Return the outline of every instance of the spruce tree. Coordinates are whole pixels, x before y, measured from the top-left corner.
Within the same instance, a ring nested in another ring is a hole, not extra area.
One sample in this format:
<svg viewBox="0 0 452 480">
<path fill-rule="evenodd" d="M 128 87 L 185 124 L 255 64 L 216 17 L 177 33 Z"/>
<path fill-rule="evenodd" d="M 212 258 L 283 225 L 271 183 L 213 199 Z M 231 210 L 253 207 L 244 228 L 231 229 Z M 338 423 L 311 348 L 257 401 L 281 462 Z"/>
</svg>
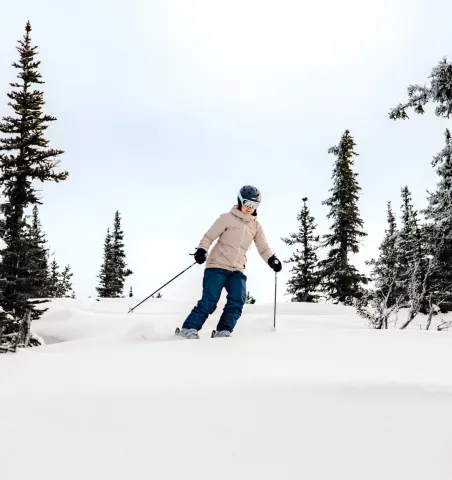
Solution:
<svg viewBox="0 0 452 480">
<path fill-rule="evenodd" d="M 400 294 L 400 287 L 397 285 L 400 280 L 400 260 L 398 238 L 399 233 L 397 227 L 396 219 L 391 206 L 391 202 L 387 202 L 387 219 L 388 225 L 382 242 L 379 248 L 379 256 L 376 260 L 372 260 L 366 263 L 372 267 L 371 279 L 373 280 L 375 287 L 386 300 L 386 306 L 390 307 L 396 304 Z"/>
<path fill-rule="evenodd" d="M 28 286 L 28 297 L 33 300 L 33 306 L 44 304 L 49 300 L 38 300 L 47 297 L 48 289 L 48 254 L 45 237 L 39 219 L 37 206 L 34 207 L 30 226 L 28 223 L 28 216 L 25 217 L 26 226 L 23 233 L 23 243 L 26 247 L 27 254 Z M 32 320 L 37 319 L 49 309 L 41 307 L 37 310 L 32 310 L 31 315 Z"/>
<path fill-rule="evenodd" d="M 446 131 L 446 146 L 441 153 L 434 158 L 432 166 L 438 166 L 438 173 L 440 180 L 436 192 L 430 195 L 428 208 L 424 212 L 429 223 L 422 229 L 427 238 L 426 242 L 430 258 L 428 260 L 428 269 L 430 275 L 427 298 L 431 301 L 442 303 L 441 308 L 444 311 L 452 310 L 450 281 L 452 268 L 452 243 L 449 239 L 451 230 L 450 225 L 451 221 L 448 212 L 448 192 L 450 188 L 450 148 L 451 143 L 449 131 Z M 435 115 L 441 118 L 449 119 L 452 113 L 452 64 L 447 62 L 447 58 L 443 58 L 431 72 L 429 84 L 423 86 L 411 84 L 408 88 L 408 101 L 391 110 L 388 116 L 392 119 L 408 119 L 407 110 L 412 108 L 417 114 L 424 114 L 426 105 L 432 102 L 435 106 Z M 423 269 L 427 271 L 425 264 Z"/>
<path fill-rule="evenodd" d="M 18 333 L 20 321 L 29 310 L 35 318 L 41 314 L 34 306 L 34 302 L 30 301 L 36 287 L 29 271 L 31 262 L 30 239 L 26 232 L 28 228 L 25 217 L 25 211 L 28 206 L 42 203 L 33 184 L 36 180 L 58 182 L 67 178 L 68 172 L 55 173 L 54 169 L 60 165 L 58 158 L 64 151 L 48 148 L 49 141 L 45 139 L 44 134 L 50 123 L 57 118 L 43 113 L 44 99 L 43 92 L 33 88 L 34 85 L 44 83 L 38 70 L 40 62 L 35 59 L 37 47 L 32 45 L 30 36 L 31 26 L 28 21 L 23 39 L 18 42 L 19 61 L 12 64 L 18 71 L 18 81 L 10 84 L 13 90 L 8 94 L 13 115 L 4 117 L 0 125 L 0 132 L 7 136 L 0 138 L 0 183 L 3 201 L 0 205 L 0 212 L 4 215 L 0 227 L 6 247 L 0 250 L 2 261 L 0 265 L 0 305 L 4 311 L 12 314 L 13 321 L 8 325 L 9 331 Z"/>
<path fill-rule="evenodd" d="M 303 206 L 297 218 L 300 223 L 298 232 L 290 234 L 290 238 L 281 238 L 289 246 L 301 244 L 301 252 L 298 248 L 287 263 L 295 263 L 291 271 L 293 274 L 287 283 L 288 287 L 287 292 L 292 295 L 292 301 L 297 302 L 316 302 L 318 298 L 317 290 L 319 285 L 318 264 L 318 259 L 316 253 L 318 246 L 319 236 L 315 234 L 316 225 L 314 217 L 311 216 L 307 204 L 307 200 L 306 196 L 303 200 Z"/>
<path fill-rule="evenodd" d="M 122 296 L 126 278 L 133 273 L 126 265 L 125 258 L 126 258 L 124 240 L 124 234 L 121 227 L 121 218 L 119 212 L 117 210 L 115 215 L 111 249 L 113 272 L 113 277 L 111 287 L 111 296 L 118 298 Z"/>
<path fill-rule="evenodd" d="M 436 168 L 439 179 L 436 190 L 428 195 L 429 206 L 423 211 L 428 222 L 429 240 L 429 251 L 433 258 L 433 265 L 431 299 L 433 303 L 441 304 L 441 311 L 446 312 L 452 310 L 452 187 L 452 139 L 450 131 L 446 129 L 445 136 L 445 146 L 441 152 L 434 157 L 432 164 Z"/>
<path fill-rule="evenodd" d="M 389 115 L 390 119 L 408 119 L 407 109 L 412 108 L 416 113 L 421 114 L 425 113 L 424 107 L 430 102 L 436 104 L 435 115 L 439 117 L 449 118 L 452 113 L 452 64 L 447 62 L 445 57 L 432 71 L 430 78 L 430 85 L 426 86 L 414 85 L 410 85 L 407 90 L 408 92 L 408 102 L 399 105 L 390 111 Z"/>
<path fill-rule="evenodd" d="M 114 292 L 113 287 L 113 281 L 115 273 L 114 268 L 112 250 L 112 237 L 110 233 L 110 229 L 108 227 L 106 238 L 104 244 L 103 262 L 101 266 L 100 274 L 98 275 L 99 281 L 99 285 L 96 289 L 98 293 L 100 298 L 108 298 L 112 297 Z"/>
<path fill-rule="evenodd" d="M 33 209 L 32 223 L 30 228 L 28 237 L 29 241 L 29 247 L 30 251 L 28 268 L 32 282 L 30 294 L 35 298 L 43 298 L 47 296 L 48 284 L 48 252 L 46 236 L 42 229 L 42 228 L 39 218 L 37 205 Z"/>
<path fill-rule="evenodd" d="M 59 288 L 60 280 L 60 276 L 59 267 L 55 259 L 54 259 L 50 265 L 50 271 L 48 277 L 48 281 L 47 294 L 49 298 L 55 298 L 59 296 L 60 286 Z"/>
<path fill-rule="evenodd" d="M 408 300 L 409 293 L 406 287 L 407 283 L 411 280 L 413 270 L 416 264 L 418 264 L 417 273 L 420 277 L 425 273 L 425 259 L 423 231 L 419 223 L 418 213 L 413 207 L 411 193 L 406 185 L 402 190 L 401 220 L 402 220 L 401 228 L 398 237 L 398 250 L 400 270 L 400 282 L 405 285 L 405 296 Z"/>
<path fill-rule="evenodd" d="M 349 305 L 353 304 L 354 299 L 362 297 L 362 284 L 367 284 L 367 278 L 358 272 L 356 268 L 349 262 L 349 253 L 359 253 L 359 239 L 367 235 L 363 230 L 363 221 L 360 217 L 358 206 L 359 193 L 361 189 L 357 181 L 358 174 L 353 171 L 354 162 L 353 157 L 358 155 L 354 150 L 356 143 L 347 129 L 341 139 L 339 146 L 334 146 L 328 150 L 337 157 L 332 176 L 334 184 L 331 190 L 332 196 L 322 203 L 330 207 L 330 213 L 326 216 L 334 221 L 331 227 L 332 234 L 324 235 L 323 246 L 330 248 L 326 258 L 319 263 L 323 288 L 329 299 Z"/>
<path fill-rule="evenodd" d="M 64 269 L 60 276 L 58 284 L 58 297 L 63 298 L 69 298 L 72 290 L 72 279 L 73 275 L 68 264 Z"/>
</svg>

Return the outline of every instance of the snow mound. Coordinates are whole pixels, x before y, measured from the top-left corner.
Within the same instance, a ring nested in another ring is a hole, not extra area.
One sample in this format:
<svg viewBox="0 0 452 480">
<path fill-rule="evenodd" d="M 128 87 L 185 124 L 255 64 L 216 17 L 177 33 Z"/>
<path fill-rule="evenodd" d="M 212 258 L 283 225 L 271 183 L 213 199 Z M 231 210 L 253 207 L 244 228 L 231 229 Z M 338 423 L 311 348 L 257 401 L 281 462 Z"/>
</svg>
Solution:
<svg viewBox="0 0 452 480">
<path fill-rule="evenodd" d="M 156 299 L 148 301 L 131 315 L 126 312 L 140 300 L 54 300 L 45 316 L 32 324 L 35 333 L 60 342 L 0 357 L 0 403 L 2 412 L 0 444 L 2 455 L 1 477 L 10 480 L 53 480 L 146 479 L 243 479 L 376 480 L 448 480 L 452 479 L 450 406 L 452 401 L 452 336 L 445 332 L 423 331 L 419 329 L 379 331 L 369 330 L 352 308 L 327 305 L 278 304 L 277 331 L 273 330 L 273 305 L 247 305 L 232 338 L 211 340 L 210 333 L 222 312 L 221 304 L 202 330 L 200 340 L 185 340 L 174 336 L 174 327 L 179 326 L 193 305 Z"/>
</svg>

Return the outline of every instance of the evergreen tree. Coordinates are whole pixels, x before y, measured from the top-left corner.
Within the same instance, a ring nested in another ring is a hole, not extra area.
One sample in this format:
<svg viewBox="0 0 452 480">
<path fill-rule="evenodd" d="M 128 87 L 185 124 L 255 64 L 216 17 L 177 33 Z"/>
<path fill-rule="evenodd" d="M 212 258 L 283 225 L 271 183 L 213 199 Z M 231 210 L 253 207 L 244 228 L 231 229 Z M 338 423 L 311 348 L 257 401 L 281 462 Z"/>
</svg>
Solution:
<svg viewBox="0 0 452 480">
<path fill-rule="evenodd" d="M 63 298 L 69 298 L 72 290 L 72 280 L 73 274 L 70 270 L 70 266 L 68 264 L 64 269 L 60 276 L 58 284 L 58 297 Z"/>
<path fill-rule="evenodd" d="M 446 146 L 441 153 L 434 158 L 433 165 L 438 167 L 438 172 L 440 179 L 437 190 L 429 199 L 429 206 L 424 213 L 429 221 L 428 225 L 422 228 L 421 234 L 427 237 L 426 243 L 430 257 L 424 261 L 423 271 L 430 272 L 429 282 L 422 282 L 427 292 L 426 296 L 429 300 L 443 303 L 441 309 L 447 311 L 452 309 L 450 298 L 451 293 L 450 282 L 452 263 L 450 263 L 452 242 L 448 239 L 450 230 L 448 212 L 447 199 L 450 182 L 449 170 L 450 152 L 450 133 L 446 131 Z M 418 114 L 424 114 L 426 104 L 431 103 L 435 104 L 435 116 L 449 119 L 452 112 L 452 64 L 445 58 L 431 71 L 429 86 L 409 85 L 408 90 L 408 102 L 399 105 L 390 111 L 389 115 L 390 119 L 408 119 L 407 110 L 411 108 Z"/>
<path fill-rule="evenodd" d="M 121 218 L 119 213 L 117 210 L 115 214 L 113 234 L 112 235 L 112 255 L 113 275 L 111 287 L 111 296 L 118 298 L 122 296 L 125 280 L 127 277 L 133 273 L 131 270 L 126 267 L 125 257 L 126 259 L 124 240 L 124 234 L 121 227 Z"/>
<path fill-rule="evenodd" d="M 28 274 L 27 281 L 28 298 L 33 299 L 33 306 L 44 304 L 49 300 L 38 300 L 47 297 L 48 287 L 48 252 L 46 246 L 45 234 L 43 233 L 39 219 L 37 206 L 34 206 L 33 211 L 31 225 L 28 224 L 28 216 L 25 216 L 25 225 L 22 244 L 26 247 L 26 261 Z M 49 309 L 40 307 L 31 311 L 31 320 L 39 319 L 38 318 Z"/>
<path fill-rule="evenodd" d="M 303 200 L 303 206 L 300 213 L 296 218 L 300 223 L 298 232 L 291 233 L 289 238 L 281 238 L 285 243 L 291 246 L 300 243 L 302 247 L 301 252 L 298 248 L 287 263 L 295 263 L 292 269 L 293 274 L 287 283 L 288 287 L 287 292 L 292 295 L 292 301 L 297 302 L 313 302 L 317 301 L 318 297 L 316 293 L 319 283 L 318 266 L 318 259 L 316 253 L 318 246 L 319 236 L 315 235 L 316 226 L 314 217 L 311 216 L 307 204 L 307 200 L 306 196 Z"/>
<path fill-rule="evenodd" d="M 414 266 L 419 263 L 417 270 L 419 276 L 422 276 L 425 271 L 424 267 L 425 265 L 424 261 L 425 259 L 423 231 L 419 224 L 418 213 L 414 208 L 410 191 L 406 185 L 402 190 L 402 198 L 401 215 L 402 223 L 398 238 L 398 248 L 400 271 L 400 282 L 405 285 L 405 297 L 408 301 L 409 293 L 406 287 L 407 283 L 411 279 Z"/>
<path fill-rule="evenodd" d="M 324 235 L 324 247 L 331 247 L 326 258 L 319 263 L 323 289 L 331 300 L 349 305 L 353 303 L 354 299 L 362 296 L 362 289 L 361 284 L 367 284 L 367 278 L 361 274 L 357 270 L 349 261 L 349 253 L 359 253 L 359 239 L 367 235 L 362 231 L 363 221 L 360 217 L 357 203 L 361 189 L 357 181 L 358 174 L 353 172 L 354 161 L 353 157 L 358 154 L 354 151 L 355 141 L 347 129 L 342 137 L 339 145 L 329 149 L 329 153 L 333 153 L 337 157 L 333 172 L 333 181 L 332 196 L 322 203 L 330 207 L 328 218 L 333 219 L 332 230 L 331 234 Z"/>
<path fill-rule="evenodd" d="M 41 63 L 35 59 L 37 46 L 32 46 L 30 37 L 31 27 L 28 21 L 25 30 L 25 34 L 17 49 L 21 59 L 12 65 L 18 69 L 18 82 L 11 84 L 12 90 L 8 95 L 14 114 L 3 118 L 0 124 L 0 132 L 7 135 L 0 139 L 0 185 L 2 189 L 3 202 L 0 206 L 0 212 L 4 215 L 0 227 L 6 247 L 0 250 L 2 261 L 0 265 L 0 305 L 5 312 L 11 313 L 14 320 L 9 323 L 7 330 L 18 333 L 20 327 L 18 319 L 22 319 L 29 310 L 34 317 L 41 315 L 30 299 L 37 287 L 29 271 L 31 263 L 30 238 L 25 217 L 25 210 L 28 206 L 42 203 L 32 181 L 54 181 L 58 182 L 67 178 L 68 172 L 55 173 L 54 168 L 59 165 L 58 157 L 64 151 L 48 148 L 49 141 L 45 139 L 44 134 L 50 122 L 56 121 L 55 117 L 42 113 L 44 103 L 43 92 L 33 89 L 33 84 L 43 84 L 38 68 Z"/>
<path fill-rule="evenodd" d="M 113 289 L 113 281 L 115 273 L 114 271 L 113 256 L 112 237 L 110 233 L 110 229 L 108 229 L 104 245 L 103 264 L 102 262 L 100 273 L 98 276 L 99 280 L 99 285 L 96 289 L 98 293 L 100 298 L 108 298 L 113 297 L 114 290 Z"/>
<path fill-rule="evenodd" d="M 75 294 L 72 291 L 72 279 L 73 274 L 70 270 L 70 266 L 68 265 L 64 268 L 63 272 L 59 272 L 59 266 L 54 258 L 50 266 L 50 271 L 48 277 L 48 297 L 53 298 L 75 298 Z"/>
<path fill-rule="evenodd" d="M 59 267 L 55 259 L 54 259 L 50 265 L 50 271 L 48 277 L 48 283 L 47 296 L 50 298 L 55 298 L 59 296 L 60 286 L 59 288 L 60 280 L 60 276 Z"/>
<path fill-rule="evenodd" d="M 439 179 L 436 190 L 429 194 L 429 203 L 424 213 L 428 222 L 429 242 L 429 252 L 433 257 L 433 265 L 431 297 L 432 303 L 441 304 L 441 311 L 446 312 L 452 310 L 452 195 L 452 140 L 450 130 L 445 131 L 445 148 L 433 158 L 432 165 L 437 168 Z"/>
<path fill-rule="evenodd" d="M 430 102 L 436 104 L 435 115 L 439 117 L 449 118 L 452 113 L 452 64 L 448 63 L 446 57 L 433 69 L 429 78 L 431 79 L 429 86 L 410 85 L 408 88 L 408 102 L 404 104 L 400 104 L 395 108 L 391 110 L 389 115 L 390 119 L 409 119 L 406 109 L 413 108 L 416 113 L 421 114 L 425 113 L 424 107 Z"/>
<path fill-rule="evenodd" d="M 385 235 L 379 249 L 379 256 L 376 261 L 373 259 L 366 263 L 373 267 L 371 277 L 374 282 L 375 287 L 379 292 L 379 298 L 384 298 L 386 308 L 392 307 L 398 301 L 400 294 L 400 287 L 397 286 L 400 279 L 400 259 L 398 239 L 398 233 L 396 219 L 392 210 L 391 202 L 387 202 L 387 218 L 388 226 L 385 231 Z"/>
<path fill-rule="evenodd" d="M 28 233 L 29 247 L 30 252 L 29 257 L 28 268 L 32 282 L 30 294 L 35 298 L 44 298 L 47 296 L 48 284 L 48 250 L 46 237 L 42 230 L 41 224 L 39 219 L 37 206 L 34 206 L 33 210 L 32 223 Z"/>
<path fill-rule="evenodd" d="M 256 303 L 256 299 L 255 298 L 251 296 L 249 292 L 246 293 L 246 298 L 245 303 L 248 304 L 254 304 Z"/>
</svg>

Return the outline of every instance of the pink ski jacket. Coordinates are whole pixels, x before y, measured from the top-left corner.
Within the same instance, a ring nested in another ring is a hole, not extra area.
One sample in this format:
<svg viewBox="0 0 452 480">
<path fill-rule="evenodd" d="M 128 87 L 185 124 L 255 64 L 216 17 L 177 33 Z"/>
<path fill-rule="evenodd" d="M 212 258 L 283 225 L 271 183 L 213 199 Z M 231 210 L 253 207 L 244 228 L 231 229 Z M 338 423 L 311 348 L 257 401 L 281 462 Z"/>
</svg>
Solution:
<svg viewBox="0 0 452 480">
<path fill-rule="evenodd" d="M 198 247 L 202 248 L 208 252 L 213 242 L 218 239 L 218 241 L 208 256 L 206 264 L 206 268 L 222 268 L 231 271 L 243 271 L 247 262 L 247 258 L 246 253 L 254 242 L 261 257 L 266 263 L 273 254 L 268 244 L 262 227 L 255 216 L 241 212 L 235 205 L 229 212 L 221 215 L 204 235 Z"/>
</svg>

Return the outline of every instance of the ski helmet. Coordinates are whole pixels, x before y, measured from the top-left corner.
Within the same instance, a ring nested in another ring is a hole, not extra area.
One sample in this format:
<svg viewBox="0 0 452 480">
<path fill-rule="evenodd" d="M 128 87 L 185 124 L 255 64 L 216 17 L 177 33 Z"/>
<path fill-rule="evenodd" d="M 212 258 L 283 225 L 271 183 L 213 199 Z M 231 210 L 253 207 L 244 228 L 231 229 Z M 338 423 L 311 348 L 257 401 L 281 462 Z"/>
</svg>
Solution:
<svg viewBox="0 0 452 480">
<path fill-rule="evenodd" d="M 238 194 L 239 209 L 243 205 L 249 208 L 257 209 L 261 201 L 261 193 L 255 186 L 246 185 L 241 188 Z"/>
</svg>

